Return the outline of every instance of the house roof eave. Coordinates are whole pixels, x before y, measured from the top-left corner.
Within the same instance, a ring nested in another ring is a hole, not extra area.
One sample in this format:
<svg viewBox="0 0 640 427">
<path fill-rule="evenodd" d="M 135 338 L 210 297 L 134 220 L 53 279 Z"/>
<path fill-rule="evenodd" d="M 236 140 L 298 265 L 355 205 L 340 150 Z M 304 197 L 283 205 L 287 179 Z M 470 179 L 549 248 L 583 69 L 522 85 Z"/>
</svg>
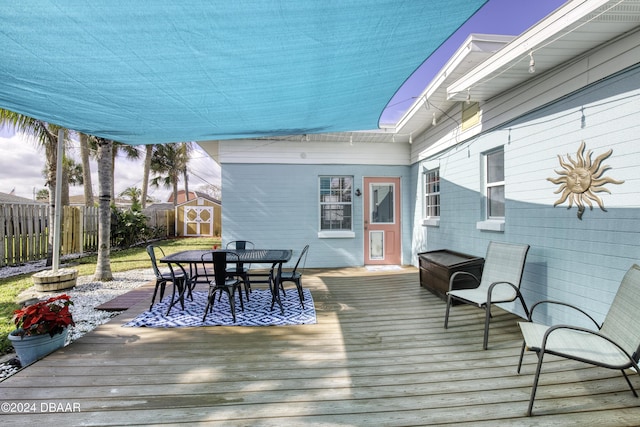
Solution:
<svg viewBox="0 0 640 427">
<path fill-rule="evenodd" d="M 447 99 L 451 101 L 464 101 L 468 96 L 475 101 L 481 101 L 489 99 L 542 73 L 569 61 L 617 36 L 625 33 L 640 25 L 640 1 L 603 0 L 571 0 L 518 37 L 494 55 L 484 61 L 447 87 Z M 535 75 L 529 71 L 530 63 L 533 58 Z"/>
</svg>

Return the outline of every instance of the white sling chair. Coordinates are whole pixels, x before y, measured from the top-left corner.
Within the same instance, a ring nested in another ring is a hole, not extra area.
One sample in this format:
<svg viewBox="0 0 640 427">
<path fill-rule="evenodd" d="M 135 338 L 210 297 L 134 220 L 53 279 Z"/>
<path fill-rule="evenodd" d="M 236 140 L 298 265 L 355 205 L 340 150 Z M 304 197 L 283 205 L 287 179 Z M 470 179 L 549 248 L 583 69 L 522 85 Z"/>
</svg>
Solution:
<svg viewBox="0 0 640 427">
<path fill-rule="evenodd" d="M 518 367 L 519 374 L 525 349 L 537 352 L 538 360 L 527 415 L 531 415 L 544 354 L 550 354 L 598 366 L 621 371 L 635 397 L 639 397 L 624 369 L 633 368 L 640 373 L 638 365 L 640 354 L 640 317 L 638 316 L 640 304 L 640 267 L 634 264 L 624 276 L 602 325 L 598 324 L 591 316 L 581 309 L 566 303 L 554 301 L 541 301 L 532 306 L 529 321 L 519 323 L 524 340 Z M 568 325 L 544 326 L 531 321 L 535 309 L 548 304 L 557 304 L 575 309 L 577 314 L 586 316 L 595 325 L 594 329 Z"/>
</svg>

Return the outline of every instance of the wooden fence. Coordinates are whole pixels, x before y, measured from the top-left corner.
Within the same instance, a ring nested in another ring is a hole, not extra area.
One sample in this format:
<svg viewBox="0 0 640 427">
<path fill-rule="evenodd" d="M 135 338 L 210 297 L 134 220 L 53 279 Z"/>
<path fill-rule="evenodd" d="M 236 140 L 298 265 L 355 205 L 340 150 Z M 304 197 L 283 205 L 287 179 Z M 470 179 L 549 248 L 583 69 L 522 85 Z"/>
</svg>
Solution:
<svg viewBox="0 0 640 427">
<path fill-rule="evenodd" d="M 147 211 L 143 213 L 147 216 L 147 225 L 150 227 L 159 228 L 163 229 L 164 233 L 164 237 L 172 237 L 176 236 L 175 223 L 175 210 L 171 209 L 172 210 L 167 210 Z"/>
<path fill-rule="evenodd" d="M 44 259 L 46 258 L 49 232 L 48 205 L 38 204 L 0 204 L 0 267 Z M 61 251 L 63 255 L 97 250 L 98 244 L 98 211 L 96 207 L 89 208 L 72 206 L 64 206 L 61 221 Z"/>
</svg>

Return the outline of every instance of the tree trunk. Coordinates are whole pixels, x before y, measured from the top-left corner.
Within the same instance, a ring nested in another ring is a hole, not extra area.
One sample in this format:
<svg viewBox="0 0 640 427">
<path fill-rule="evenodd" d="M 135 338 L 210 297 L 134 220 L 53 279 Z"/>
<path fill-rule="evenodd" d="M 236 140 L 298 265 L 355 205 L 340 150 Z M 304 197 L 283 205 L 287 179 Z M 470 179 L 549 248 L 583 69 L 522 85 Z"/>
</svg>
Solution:
<svg viewBox="0 0 640 427">
<path fill-rule="evenodd" d="M 115 203 L 115 160 L 117 156 L 117 147 L 114 146 L 113 141 L 111 141 L 111 163 L 110 178 L 111 182 L 110 187 L 110 198 L 113 203 Z"/>
<path fill-rule="evenodd" d="M 188 175 L 186 166 L 185 164 L 185 168 L 183 170 L 184 185 L 185 193 L 185 200 L 188 201 L 190 200 L 189 194 L 188 181 Z"/>
<path fill-rule="evenodd" d="M 151 143 L 150 145 L 146 145 L 146 149 L 144 166 L 142 187 L 141 202 L 142 209 L 146 208 L 147 201 L 148 195 L 148 188 L 150 172 L 151 160 L 152 160 L 153 146 Z"/>
<path fill-rule="evenodd" d="M 85 206 L 90 207 L 94 206 L 93 194 L 91 176 L 91 172 L 89 158 L 89 154 L 88 137 L 86 134 L 80 133 L 80 148 L 81 158 L 83 170 L 83 180 L 84 192 Z"/>
<path fill-rule="evenodd" d="M 64 167 L 64 162 L 63 162 L 61 195 L 61 207 L 67 206 L 70 204 L 69 185 L 70 187 L 69 178 L 69 169 Z"/>
<path fill-rule="evenodd" d="M 172 182 L 173 194 L 173 204 L 174 208 L 177 206 L 178 202 L 178 182 L 177 175 L 174 175 L 174 178 Z"/>
<path fill-rule="evenodd" d="M 48 239 L 46 265 L 48 267 L 52 266 L 53 262 L 53 246 L 55 207 L 56 174 L 57 168 L 57 137 L 54 137 L 52 133 L 51 136 L 50 143 L 44 145 L 47 165 L 47 178 L 46 185 L 49 190 L 49 205 L 48 224 L 47 228 L 48 232 Z"/>
<path fill-rule="evenodd" d="M 97 158 L 98 162 L 99 200 L 99 236 L 97 260 L 94 280 L 105 281 L 109 281 L 113 279 L 110 263 L 110 239 L 111 217 L 110 209 L 112 188 L 112 170 L 113 154 L 112 149 L 113 141 L 101 138 L 96 138 L 98 146 Z"/>
</svg>

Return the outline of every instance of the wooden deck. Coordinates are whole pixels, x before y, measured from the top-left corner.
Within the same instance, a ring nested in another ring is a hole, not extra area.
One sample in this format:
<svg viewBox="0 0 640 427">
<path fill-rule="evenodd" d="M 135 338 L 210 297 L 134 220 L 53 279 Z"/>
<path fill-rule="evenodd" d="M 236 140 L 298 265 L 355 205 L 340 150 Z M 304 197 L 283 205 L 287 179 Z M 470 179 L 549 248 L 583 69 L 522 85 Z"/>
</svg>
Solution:
<svg viewBox="0 0 640 427">
<path fill-rule="evenodd" d="M 304 283 L 313 293 L 319 324 L 287 327 L 220 327 L 177 329 L 124 328 L 120 325 L 149 306 L 145 300 L 77 341 L 0 383 L 3 425 L 129 425 L 166 424 L 241 426 L 291 426 L 542 425 L 546 426 L 591 425 L 605 426 L 640 425 L 640 400 L 633 397 L 620 373 L 550 357 L 544 367 L 533 417 L 525 417 L 536 357 L 528 353 L 521 376 L 515 373 L 522 339 L 514 315 L 498 311 L 492 324 L 488 351 L 482 351 L 483 311 L 466 306 L 453 307 L 448 331 L 442 328 L 445 303 L 419 286 L 417 269 L 409 268 L 395 272 L 370 272 L 360 269 L 306 271 Z M 634 385 L 640 389 L 640 378 L 631 376 Z M 18 408 L 31 413 L 8 413 Z"/>
</svg>

